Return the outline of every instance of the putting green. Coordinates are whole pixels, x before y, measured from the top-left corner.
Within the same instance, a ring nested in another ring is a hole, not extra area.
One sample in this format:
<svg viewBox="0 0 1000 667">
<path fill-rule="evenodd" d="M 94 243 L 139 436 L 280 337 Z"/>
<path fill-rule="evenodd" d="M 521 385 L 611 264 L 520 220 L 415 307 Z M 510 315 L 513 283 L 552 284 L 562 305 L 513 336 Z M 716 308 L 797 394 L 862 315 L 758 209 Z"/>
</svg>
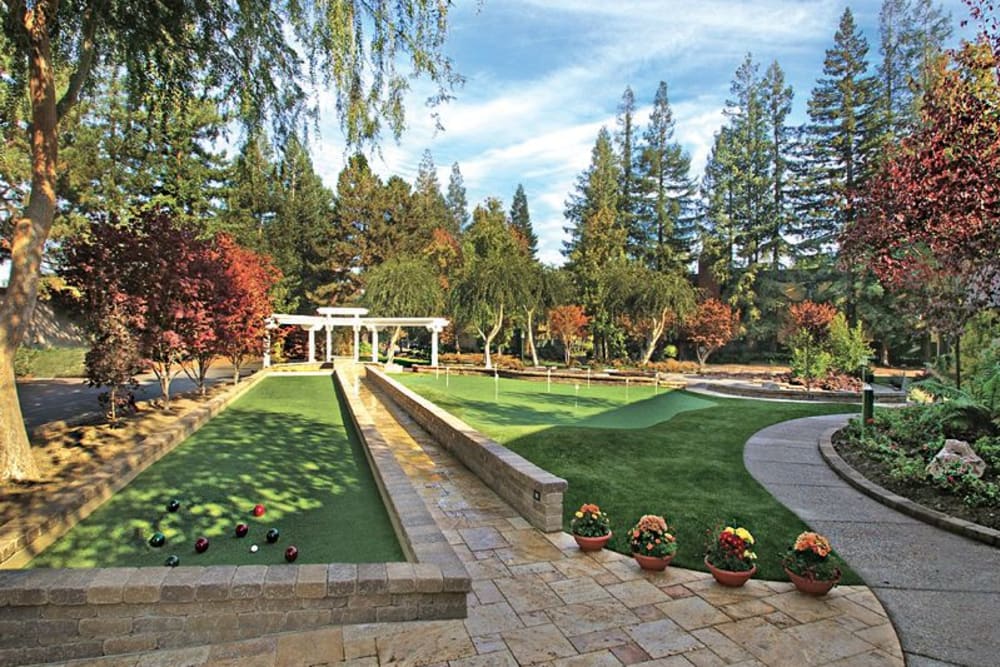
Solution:
<svg viewBox="0 0 1000 667">
<path fill-rule="evenodd" d="M 856 411 L 856 406 L 809 403 L 769 402 L 730 398 L 706 398 L 679 391 L 655 393 L 648 384 L 636 387 L 552 385 L 550 394 L 545 382 L 465 376 L 445 377 L 405 374 L 398 376 L 402 382 L 527 459 L 569 482 L 564 499 L 564 528 L 568 531 L 573 512 L 583 503 L 596 503 L 610 515 L 614 534 L 608 548 L 628 554 L 627 530 L 645 513 L 665 515 L 680 543 L 675 565 L 702 570 L 706 531 L 720 523 L 747 527 L 755 537 L 760 579 L 785 579 L 779 557 L 807 525 L 777 501 L 748 472 L 743 464 L 743 446 L 755 432 L 772 424 L 801 417 Z M 856 574 L 847 570 L 843 583 L 860 583 Z"/>
<path fill-rule="evenodd" d="M 647 384 L 629 386 L 592 384 L 588 387 L 585 380 L 576 384 L 456 375 L 450 376 L 420 373 L 393 376 L 404 384 L 472 424 L 490 424 L 490 435 L 501 442 L 554 426 L 569 426 L 598 429 L 644 429 L 669 420 L 681 412 L 712 407 L 717 404 L 712 400 Z"/>
<path fill-rule="evenodd" d="M 32 561 L 31 567 L 161 566 L 169 554 L 178 555 L 181 565 L 271 564 L 284 562 L 284 549 L 293 544 L 299 549 L 298 563 L 401 561 L 405 560 L 357 437 L 346 422 L 330 376 L 267 377 L 163 459 L 144 471 L 129 485 Z M 167 537 L 165 546 L 153 548 L 147 542 L 157 529 Z M 200 535 L 211 540 L 208 550 L 198 555 L 192 546 Z M 237 539 L 233 528 L 241 522 L 249 525 L 249 535 Z M 281 535 L 275 544 L 266 543 L 265 532 L 276 527 Z M 251 510 L 258 502 L 267 508 L 263 517 L 252 517 Z M 169 512 L 166 504 L 175 497 L 182 504 L 179 512 Z M 260 546 L 256 553 L 249 552 L 252 544 Z"/>
</svg>

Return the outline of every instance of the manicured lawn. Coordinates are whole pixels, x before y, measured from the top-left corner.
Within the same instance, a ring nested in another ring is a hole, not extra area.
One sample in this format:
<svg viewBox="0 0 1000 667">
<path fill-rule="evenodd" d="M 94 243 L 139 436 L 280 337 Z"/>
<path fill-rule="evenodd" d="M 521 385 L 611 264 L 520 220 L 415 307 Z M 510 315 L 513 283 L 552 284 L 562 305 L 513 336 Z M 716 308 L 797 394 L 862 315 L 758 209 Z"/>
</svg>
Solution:
<svg viewBox="0 0 1000 667">
<path fill-rule="evenodd" d="M 300 549 L 297 563 L 401 561 L 405 560 L 354 431 L 346 429 L 331 378 L 327 376 L 269 377 L 156 464 L 31 562 L 36 567 L 161 566 L 169 554 L 179 555 L 182 565 L 282 563 L 285 547 L 294 544 Z M 146 541 L 158 529 L 166 535 L 167 544 L 157 550 Z M 198 535 L 210 538 L 209 550 L 197 555 L 192 547 Z M 233 529 L 240 521 L 251 526 L 248 537 L 237 539 Z M 263 535 L 273 526 L 281 532 L 276 544 L 268 544 Z M 183 505 L 177 513 L 167 512 L 166 505 L 174 497 Z M 250 511 L 258 502 L 267 508 L 264 517 L 253 517 Z M 250 544 L 260 545 L 257 554 L 249 553 Z"/>
<path fill-rule="evenodd" d="M 498 388 L 492 378 L 452 376 L 445 387 L 445 376 L 403 374 L 397 377 L 413 389 L 546 470 L 567 479 L 569 486 L 565 500 L 564 527 L 568 530 L 573 511 L 585 502 L 596 502 L 610 515 L 615 536 L 609 548 L 628 554 L 625 532 L 643 513 L 663 514 L 675 529 L 680 544 L 675 564 L 701 570 L 706 530 L 721 522 L 742 524 L 757 537 L 759 576 L 768 579 L 784 579 L 779 556 L 806 526 L 753 479 L 742 464 L 743 446 L 752 434 L 768 425 L 805 416 L 853 412 L 853 406 L 770 402 L 700 396 L 681 391 L 666 392 L 647 386 L 620 387 L 553 384 L 548 394 L 545 382 L 500 379 Z M 844 583 L 861 581 L 852 573 L 848 573 Z"/>
<path fill-rule="evenodd" d="M 16 372 L 20 375 L 25 375 L 37 378 L 66 377 L 85 377 L 84 358 L 87 350 L 83 348 L 68 347 L 66 348 L 20 348 L 17 353 Z"/>
</svg>

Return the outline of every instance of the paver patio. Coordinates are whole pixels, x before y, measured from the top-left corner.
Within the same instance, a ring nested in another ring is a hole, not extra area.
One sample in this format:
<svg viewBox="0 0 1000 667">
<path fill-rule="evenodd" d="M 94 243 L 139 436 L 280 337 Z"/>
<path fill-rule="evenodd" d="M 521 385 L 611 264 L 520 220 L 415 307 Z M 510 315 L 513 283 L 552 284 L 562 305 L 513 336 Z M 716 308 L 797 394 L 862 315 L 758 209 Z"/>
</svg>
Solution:
<svg viewBox="0 0 1000 667">
<path fill-rule="evenodd" d="M 743 589 L 722 588 L 705 573 L 670 567 L 663 573 L 645 573 L 629 558 L 610 551 L 582 554 L 567 533 L 540 534 L 386 399 L 385 404 L 362 382 L 345 381 L 360 393 L 409 478 L 473 578 L 467 620 L 372 624 L 337 627 L 175 651 L 162 651 L 67 663 L 74 666 L 229 665 L 426 665 L 458 667 L 521 665 L 645 665 L 667 667 L 834 665 L 838 667 L 903 666 L 898 638 L 877 598 L 864 586 L 839 587 L 822 600 L 800 595 L 790 584 L 751 580 Z"/>
</svg>

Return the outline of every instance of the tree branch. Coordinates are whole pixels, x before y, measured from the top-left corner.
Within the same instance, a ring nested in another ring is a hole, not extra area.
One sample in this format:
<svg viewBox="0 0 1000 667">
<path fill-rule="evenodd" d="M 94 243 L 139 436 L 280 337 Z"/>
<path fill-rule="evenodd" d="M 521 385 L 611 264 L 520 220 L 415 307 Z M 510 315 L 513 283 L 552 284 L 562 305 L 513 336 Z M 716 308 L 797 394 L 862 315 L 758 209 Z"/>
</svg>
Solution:
<svg viewBox="0 0 1000 667">
<path fill-rule="evenodd" d="M 62 119 L 72 106 L 76 104 L 79 94 L 91 71 L 96 57 L 96 45 L 95 36 L 105 0 L 91 0 L 84 11 L 80 54 L 77 66 L 70 79 L 68 88 L 57 104 L 56 108 L 58 121 Z"/>
</svg>

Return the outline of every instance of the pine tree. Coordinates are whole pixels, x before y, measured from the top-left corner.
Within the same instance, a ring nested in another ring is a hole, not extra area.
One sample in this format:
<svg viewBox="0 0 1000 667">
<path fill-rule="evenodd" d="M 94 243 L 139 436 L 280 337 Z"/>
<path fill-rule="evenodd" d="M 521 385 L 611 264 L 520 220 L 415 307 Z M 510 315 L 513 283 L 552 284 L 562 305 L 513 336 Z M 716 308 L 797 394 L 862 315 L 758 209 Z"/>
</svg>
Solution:
<svg viewBox="0 0 1000 667">
<path fill-rule="evenodd" d="M 522 184 L 518 184 L 513 198 L 509 217 L 511 226 L 517 233 L 524 244 L 529 257 L 535 259 L 537 255 L 538 238 L 533 229 L 528 208 L 528 201 Z"/>
<path fill-rule="evenodd" d="M 655 96 L 649 125 L 643 135 L 638 174 L 642 198 L 640 206 L 639 226 L 642 230 L 642 260 L 648 265 L 659 270 L 684 266 L 689 262 L 694 233 L 694 220 L 691 215 L 695 191 L 695 181 L 690 176 L 690 158 L 673 138 L 675 124 L 669 103 L 666 83 L 661 81 Z"/>
<path fill-rule="evenodd" d="M 808 102 L 809 124 L 806 129 L 807 166 L 811 183 L 805 210 L 799 212 L 804 224 L 798 231 L 804 239 L 804 249 L 814 251 L 828 250 L 836 235 L 852 218 L 850 202 L 868 174 L 870 154 L 873 146 L 876 105 L 874 78 L 867 73 L 868 43 L 855 24 L 851 10 L 845 9 L 831 48 L 826 51 L 823 73 Z"/>
<path fill-rule="evenodd" d="M 607 359 L 614 345 L 613 339 L 621 337 L 607 307 L 607 276 L 611 267 L 625 258 L 626 231 L 620 224 L 617 216 L 620 175 L 619 163 L 614 153 L 610 135 L 606 128 L 601 128 L 592 151 L 591 165 L 578 178 L 576 189 L 567 203 L 565 215 L 572 225 L 564 229 L 570 234 L 570 240 L 564 243 L 564 254 L 567 258 L 567 267 L 575 277 L 583 305 L 592 319 L 591 329 L 594 339 L 595 354 L 601 359 Z"/>
<path fill-rule="evenodd" d="M 448 229 L 453 235 L 458 236 L 469 224 L 469 216 L 466 192 L 463 178 L 457 161 L 452 165 L 446 199 L 446 205 L 451 217 Z"/>
<path fill-rule="evenodd" d="M 885 146 L 908 135 L 918 124 L 919 101 L 928 83 L 928 74 L 932 60 L 941 50 L 951 35 L 950 17 L 929 0 L 883 0 L 879 18 L 880 47 L 881 61 L 878 67 L 879 105 L 881 143 Z"/>
<path fill-rule="evenodd" d="M 433 159 L 430 150 L 425 150 L 418 168 L 418 173 L 414 184 L 413 203 L 413 215 L 418 226 L 418 237 L 409 241 L 416 247 L 423 248 L 432 240 L 434 228 L 444 228 L 457 236 L 460 231 L 454 227 L 454 219 L 442 194 Z"/>
<path fill-rule="evenodd" d="M 275 218 L 279 199 L 276 190 L 276 176 L 271 147 L 262 132 L 249 135 L 229 168 L 228 186 L 225 192 L 225 205 L 217 220 L 217 229 L 232 235 L 241 246 L 261 251 L 267 248 L 266 228 Z"/>
<path fill-rule="evenodd" d="M 293 310 L 311 312 L 316 305 L 330 305 L 322 293 L 310 295 L 318 287 L 333 282 L 335 276 L 331 275 L 329 258 L 332 250 L 330 236 L 333 225 L 333 194 L 324 186 L 320 177 L 315 173 L 312 161 L 306 147 L 293 134 L 283 146 L 283 158 L 277 173 L 280 202 L 276 217 L 267 232 L 267 250 L 284 276 L 279 286 L 284 292 L 284 303 L 278 305 Z"/>
<path fill-rule="evenodd" d="M 638 257 L 645 244 L 645 236 L 642 229 L 638 226 L 639 210 L 641 195 L 636 168 L 638 149 L 636 137 L 638 130 L 635 120 L 635 100 L 633 90 L 628 86 L 623 93 L 616 120 L 618 129 L 614 136 L 615 146 L 618 152 L 621 172 L 619 191 L 619 212 L 620 224 L 627 230 L 628 240 L 628 252 L 631 257 Z"/>
<path fill-rule="evenodd" d="M 770 132 L 770 163 L 769 167 L 772 193 L 770 205 L 770 221 L 763 230 L 762 251 L 771 253 L 771 271 L 777 271 L 780 267 L 780 261 L 787 245 L 784 235 L 792 220 L 791 201 L 789 190 L 793 188 L 789 167 L 791 147 L 793 143 L 792 129 L 786 123 L 791 110 L 793 93 L 791 86 L 786 86 L 784 73 L 778 62 L 774 61 L 767 70 L 761 85 L 761 91 L 766 123 Z"/>
</svg>

